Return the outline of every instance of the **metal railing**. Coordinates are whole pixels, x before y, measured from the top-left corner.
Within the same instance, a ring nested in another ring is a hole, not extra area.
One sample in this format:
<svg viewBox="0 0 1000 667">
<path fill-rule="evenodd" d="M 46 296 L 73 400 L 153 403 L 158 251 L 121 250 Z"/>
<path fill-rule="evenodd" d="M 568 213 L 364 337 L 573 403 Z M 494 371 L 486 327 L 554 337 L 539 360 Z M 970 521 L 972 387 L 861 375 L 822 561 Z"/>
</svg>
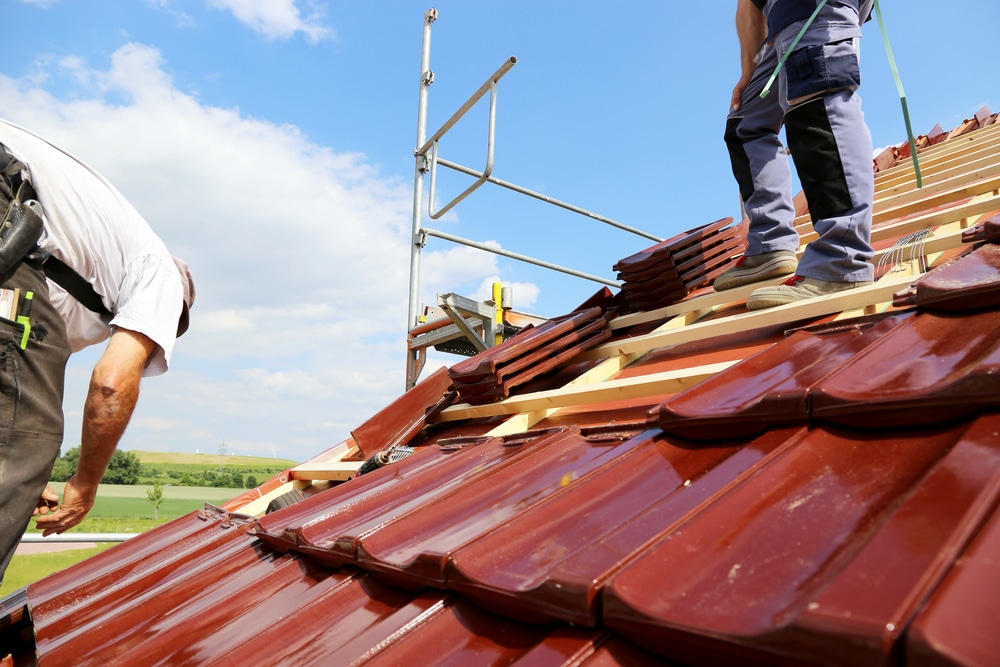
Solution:
<svg viewBox="0 0 1000 667">
<path fill-rule="evenodd" d="M 565 202 L 497 178 L 493 178 L 497 89 L 498 83 L 517 63 L 516 57 L 510 56 L 428 140 L 426 136 L 427 111 L 429 88 L 435 77 L 430 67 L 431 26 L 438 18 L 437 9 L 431 8 L 424 15 L 416 147 L 414 151 L 415 161 L 408 313 L 408 329 L 419 325 L 419 294 L 421 253 L 429 236 L 482 250 L 523 262 L 613 287 L 620 287 L 621 283 L 539 259 L 422 226 L 425 175 L 430 172 L 428 216 L 433 220 L 437 220 L 487 182 L 542 201 L 659 243 L 662 238 Z M 479 171 L 439 157 L 439 142 L 455 124 L 489 92 L 487 156 L 484 169 Z M 437 193 L 437 171 L 438 165 L 475 178 L 471 185 L 438 210 L 433 209 Z M 407 373 L 407 389 L 413 387 L 419 374 L 413 350 L 408 350 Z"/>
<path fill-rule="evenodd" d="M 31 544 L 42 543 L 46 544 L 53 543 L 86 543 L 123 542 L 138 536 L 142 533 L 81 533 L 68 532 L 62 534 L 43 537 L 42 533 L 24 533 L 19 541 L 23 544 L 29 543 Z"/>
</svg>

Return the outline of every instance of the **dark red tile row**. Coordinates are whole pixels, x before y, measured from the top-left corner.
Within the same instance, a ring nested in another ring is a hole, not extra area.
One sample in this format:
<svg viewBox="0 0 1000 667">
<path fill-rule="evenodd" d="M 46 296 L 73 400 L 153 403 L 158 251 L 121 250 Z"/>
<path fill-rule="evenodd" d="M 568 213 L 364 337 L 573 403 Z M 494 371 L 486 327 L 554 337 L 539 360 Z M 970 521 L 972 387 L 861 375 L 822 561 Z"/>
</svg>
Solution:
<svg viewBox="0 0 1000 667">
<path fill-rule="evenodd" d="M 528 327 L 501 343 L 449 368 L 447 372 L 461 401 L 472 404 L 491 403 L 509 396 L 514 388 L 524 385 L 569 361 L 576 356 L 610 337 L 612 333 L 606 324 L 615 311 L 607 312 L 598 306 L 577 311 L 565 317 L 550 320 L 536 327 Z"/>
</svg>

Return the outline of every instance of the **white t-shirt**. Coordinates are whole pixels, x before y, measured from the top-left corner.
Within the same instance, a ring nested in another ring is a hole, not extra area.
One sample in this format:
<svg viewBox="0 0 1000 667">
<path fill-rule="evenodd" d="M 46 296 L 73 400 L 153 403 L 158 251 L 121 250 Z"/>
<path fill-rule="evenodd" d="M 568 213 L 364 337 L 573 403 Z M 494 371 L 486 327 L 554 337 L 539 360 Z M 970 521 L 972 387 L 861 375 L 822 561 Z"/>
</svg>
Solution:
<svg viewBox="0 0 1000 667">
<path fill-rule="evenodd" d="M 12 155 L 25 164 L 43 209 L 44 229 L 39 245 L 43 251 L 57 257 L 88 281 L 113 315 L 110 322 L 104 321 L 53 282 L 48 282 L 52 304 L 65 320 L 70 347 L 74 352 L 107 339 L 115 326 L 144 334 L 157 344 L 144 375 L 159 375 L 167 370 L 176 337 L 177 326 L 183 303 L 183 287 L 178 269 L 165 245 L 143 218 L 112 184 L 89 166 L 28 130 L 0 119 L 0 141 Z"/>
</svg>

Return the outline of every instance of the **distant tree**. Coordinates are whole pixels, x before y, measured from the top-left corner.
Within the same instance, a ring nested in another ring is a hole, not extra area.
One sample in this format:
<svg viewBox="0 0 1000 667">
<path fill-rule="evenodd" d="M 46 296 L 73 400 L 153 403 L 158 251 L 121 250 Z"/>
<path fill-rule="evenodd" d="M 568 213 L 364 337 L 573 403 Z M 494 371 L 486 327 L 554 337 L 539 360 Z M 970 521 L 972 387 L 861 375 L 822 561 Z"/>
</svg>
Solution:
<svg viewBox="0 0 1000 667">
<path fill-rule="evenodd" d="M 78 446 L 69 450 L 64 454 L 58 458 L 54 464 L 52 472 L 50 476 L 50 481 L 64 482 L 68 481 L 75 473 L 78 461 L 80 449 Z"/>
<path fill-rule="evenodd" d="M 163 486 L 159 481 L 154 481 L 153 488 L 147 491 L 147 498 L 153 506 L 153 518 L 154 520 L 158 519 L 158 508 L 164 499 Z"/>
<path fill-rule="evenodd" d="M 244 488 L 251 489 L 255 488 L 259 485 L 255 476 L 251 474 L 246 479 L 245 483 Z"/>
<path fill-rule="evenodd" d="M 115 449 L 104 476 L 101 483 L 124 485 L 134 485 L 138 483 L 141 464 L 139 458 L 133 453 Z"/>
</svg>

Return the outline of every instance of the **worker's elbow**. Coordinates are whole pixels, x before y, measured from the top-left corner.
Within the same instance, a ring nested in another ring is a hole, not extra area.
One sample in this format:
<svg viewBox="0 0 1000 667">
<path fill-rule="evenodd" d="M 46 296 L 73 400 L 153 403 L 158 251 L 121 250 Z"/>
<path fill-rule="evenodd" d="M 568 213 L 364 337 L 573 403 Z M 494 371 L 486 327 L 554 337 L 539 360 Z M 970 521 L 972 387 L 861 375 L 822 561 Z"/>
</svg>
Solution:
<svg viewBox="0 0 1000 667">
<path fill-rule="evenodd" d="M 113 364 L 104 363 L 96 365 L 91 378 L 90 389 L 92 394 L 96 394 L 106 399 L 111 399 L 116 397 L 133 395 L 137 393 L 139 380 L 135 373 L 128 369 L 119 368 Z"/>
</svg>

